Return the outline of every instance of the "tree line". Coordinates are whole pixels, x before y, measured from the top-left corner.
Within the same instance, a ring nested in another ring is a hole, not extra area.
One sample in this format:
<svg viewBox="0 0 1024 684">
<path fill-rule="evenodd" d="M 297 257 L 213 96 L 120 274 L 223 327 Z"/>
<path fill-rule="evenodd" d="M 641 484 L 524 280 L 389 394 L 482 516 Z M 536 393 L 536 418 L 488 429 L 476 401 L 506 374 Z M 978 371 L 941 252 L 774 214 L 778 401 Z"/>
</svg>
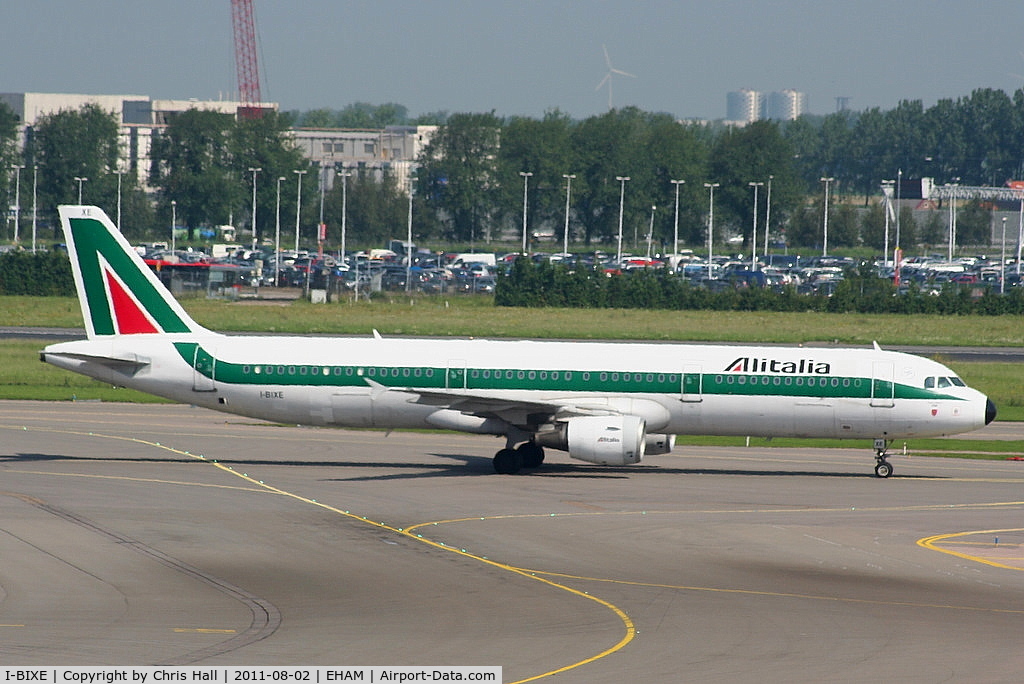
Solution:
<svg viewBox="0 0 1024 684">
<path fill-rule="evenodd" d="M 880 314 L 1005 315 L 1024 315 L 1024 288 L 1010 288 L 1005 295 L 1000 295 L 997 288 L 986 288 L 979 296 L 967 288 L 949 282 L 936 294 L 913 285 L 899 293 L 891 280 L 879 278 L 869 266 L 850 269 L 831 295 L 798 293 L 796 288 L 731 287 L 715 290 L 696 285 L 666 269 L 645 269 L 609 275 L 600 270 L 583 267 L 573 268 L 547 262 L 535 263 L 528 259 L 516 259 L 508 274 L 498 279 L 495 294 L 495 305 L 515 307 L 610 308 L 678 310 L 810 312 Z"/>
<path fill-rule="evenodd" d="M 250 120 L 196 109 L 176 116 L 152 139 L 152 168 L 138 170 L 156 192 L 148 197 L 130 173 L 118 175 L 118 119 L 93 105 L 40 117 L 22 152 L 15 145 L 17 121 L 8 107 L 0 104 L 0 163 L 7 169 L 20 164 L 22 217 L 26 217 L 28 176 L 36 166 L 38 201 L 43 219 L 53 226 L 57 204 L 76 202 L 80 178 L 86 178 L 84 197 L 115 215 L 119 182 L 124 232 L 136 238 L 170 223 L 172 203 L 179 223 L 190 230 L 226 223 L 245 226 L 251 219 L 252 168 L 260 169 L 257 179 L 258 229 L 263 236 L 274 229 L 277 188 L 281 185 L 281 216 L 296 216 L 297 171 L 307 173 L 299 221 L 307 229 L 319 221 L 318 170 L 297 151 L 288 134 L 293 125 L 377 127 L 394 123 L 440 123 L 439 129 L 417 162 L 413 214 L 415 240 L 478 242 L 521 231 L 525 196 L 527 230 L 563 233 L 567 198 L 572 241 L 590 244 L 615 238 L 621 221 L 625 237 L 650 235 L 659 248 L 670 243 L 677 225 L 681 241 L 690 247 L 705 244 L 713 183 L 716 240 L 735 233 L 750 241 L 755 213 L 762 232 L 767 218 L 772 236 L 785 233 L 791 246 L 812 245 L 818 242 L 823 208 L 821 177 L 835 178 L 831 191 L 841 200 L 830 206 L 831 245 L 866 245 L 881 250 L 884 213 L 872 202 L 883 179 L 931 176 L 940 184 L 995 185 L 1024 176 L 1024 91 L 981 90 L 925 108 L 921 101 L 903 101 L 895 108 L 802 117 L 791 122 L 759 121 L 743 127 L 677 121 L 674 116 L 627 107 L 579 120 L 553 109 L 540 118 L 499 116 L 495 113 L 438 113 L 412 120 L 402 105 L 352 105 L 346 109 L 277 114 Z M 351 243 L 376 244 L 388 236 L 404 235 L 409 199 L 393 178 L 356 169 L 347 184 L 346 221 Z M 966 245 L 987 235 L 983 208 L 961 214 L 960 241 Z M 921 243 L 938 243 L 944 234 L 942 224 L 918 226 L 901 215 L 904 234 Z M 335 238 L 341 221 L 342 191 L 338 183 L 324 198 L 324 217 Z M 14 172 L 0 187 L 0 200 L 10 207 L 14 191 Z M 289 233 L 294 220 L 281 222 Z"/>
</svg>

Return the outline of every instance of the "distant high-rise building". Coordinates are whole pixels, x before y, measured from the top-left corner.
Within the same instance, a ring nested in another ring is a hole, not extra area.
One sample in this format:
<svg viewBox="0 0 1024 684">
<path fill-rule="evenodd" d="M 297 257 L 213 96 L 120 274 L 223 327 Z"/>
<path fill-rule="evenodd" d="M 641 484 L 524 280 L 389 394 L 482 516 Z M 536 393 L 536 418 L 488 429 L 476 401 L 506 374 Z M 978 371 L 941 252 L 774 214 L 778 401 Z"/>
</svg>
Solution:
<svg viewBox="0 0 1024 684">
<path fill-rule="evenodd" d="M 778 120 L 793 120 L 804 114 L 807 110 L 805 93 L 789 89 L 770 93 L 767 98 L 766 109 L 766 118 Z"/>
<path fill-rule="evenodd" d="M 836 100 L 836 111 L 839 112 L 846 111 L 850 109 L 851 97 L 847 96 L 839 96 L 835 98 Z"/>
<path fill-rule="evenodd" d="M 745 89 L 727 93 L 727 112 L 726 119 L 732 122 L 743 123 L 750 123 L 763 117 L 763 97 L 761 92 Z"/>
</svg>

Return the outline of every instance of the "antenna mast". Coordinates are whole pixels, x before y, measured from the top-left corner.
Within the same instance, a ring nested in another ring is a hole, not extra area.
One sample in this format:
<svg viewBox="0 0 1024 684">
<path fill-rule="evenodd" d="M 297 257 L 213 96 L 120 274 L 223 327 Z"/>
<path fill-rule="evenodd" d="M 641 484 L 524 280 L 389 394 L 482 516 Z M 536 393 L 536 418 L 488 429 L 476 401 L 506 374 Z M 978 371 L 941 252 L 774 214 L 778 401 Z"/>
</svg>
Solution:
<svg viewBox="0 0 1024 684">
<path fill-rule="evenodd" d="M 253 0 L 231 0 L 238 88 L 242 106 L 239 111 L 240 115 L 247 118 L 259 118 L 262 113 L 260 107 L 261 99 L 256 37 L 254 19 Z"/>
</svg>

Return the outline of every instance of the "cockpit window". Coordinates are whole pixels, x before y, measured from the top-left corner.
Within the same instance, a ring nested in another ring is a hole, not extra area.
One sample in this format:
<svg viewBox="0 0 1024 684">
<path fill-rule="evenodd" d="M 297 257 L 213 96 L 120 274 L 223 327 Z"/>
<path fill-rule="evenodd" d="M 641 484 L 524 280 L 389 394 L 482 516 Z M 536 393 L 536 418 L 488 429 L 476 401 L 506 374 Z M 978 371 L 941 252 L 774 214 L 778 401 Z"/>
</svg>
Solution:
<svg viewBox="0 0 1024 684">
<path fill-rule="evenodd" d="M 966 384 L 958 376 L 952 376 L 950 377 L 929 377 L 925 379 L 924 384 L 925 389 L 957 387 L 966 387 Z"/>
</svg>

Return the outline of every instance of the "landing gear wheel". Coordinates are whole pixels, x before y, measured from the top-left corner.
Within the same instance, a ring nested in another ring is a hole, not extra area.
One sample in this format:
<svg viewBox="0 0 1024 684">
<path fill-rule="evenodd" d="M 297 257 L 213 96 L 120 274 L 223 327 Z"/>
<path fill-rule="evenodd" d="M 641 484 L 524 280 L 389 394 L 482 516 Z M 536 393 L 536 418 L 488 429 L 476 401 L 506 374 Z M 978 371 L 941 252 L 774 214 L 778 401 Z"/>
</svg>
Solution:
<svg viewBox="0 0 1024 684">
<path fill-rule="evenodd" d="M 523 465 L 523 457 L 521 453 L 515 450 L 506 448 L 497 452 L 493 459 L 493 467 L 498 474 L 515 474 L 519 472 Z"/>
<path fill-rule="evenodd" d="M 886 460 L 888 455 L 887 451 L 891 441 L 884 438 L 875 438 L 874 445 L 876 462 L 875 471 L 876 476 L 883 479 L 891 476 L 893 472 L 893 468 L 890 463 Z"/>
<path fill-rule="evenodd" d="M 521 455 L 522 467 L 529 468 L 537 468 L 541 466 L 544 460 L 544 449 L 532 442 L 525 442 L 517 447 L 515 451 Z"/>
</svg>

